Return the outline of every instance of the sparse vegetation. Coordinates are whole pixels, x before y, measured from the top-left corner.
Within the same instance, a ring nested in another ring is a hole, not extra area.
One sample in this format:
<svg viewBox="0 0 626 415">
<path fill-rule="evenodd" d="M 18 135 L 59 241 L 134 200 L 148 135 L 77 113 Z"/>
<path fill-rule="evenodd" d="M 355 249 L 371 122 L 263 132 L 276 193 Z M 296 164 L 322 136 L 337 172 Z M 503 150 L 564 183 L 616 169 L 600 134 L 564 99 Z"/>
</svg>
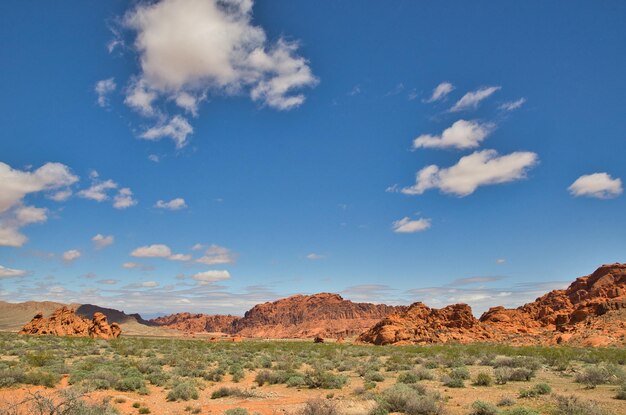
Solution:
<svg viewBox="0 0 626 415">
<path fill-rule="evenodd" d="M 183 402 L 206 396 L 215 399 L 256 397 L 256 402 L 274 394 L 277 387 L 280 392 L 303 397 L 293 413 L 330 415 L 341 413 L 345 407 L 344 396 L 349 395 L 373 415 L 386 414 L 394 411 L 407 414 L 440 414 L 449 404 L 449 399 L 471 391 L 462 387 L 471 385 L 477 401 L 463 409 L 466 414 L 528 415 L 542 413 L 553 415 L 607 414 L 605 406 L 616 408 L 626 396 L 624 369 L 626 354 L 624 349 L 577 349 L 565 347 L 515 347 L 491 344 L 375 347 L 346 344 L 271 341 L 267 342 L 250 341 L 234 343 L 168 339 L 122 338 L 111 341 L 50 337 L 20 337 L 10 334 L 0 334 L 0 403 L 5 392 L 21 386 L 38 385 L 44 392 L 55 393 L 64 374 L 69 374 L 70 388 L 89 393 L 113 396 L 111 402 L 84 411 L 87 415 L 114 414 L 114 406 L 127 408 L 132 404 L 134 414 L 147 410 L 159 414 L 161 409 L 152 404 L 154 396 L 145 401 L 140 395 L 154 391 L 170 402 L 163 405 L 182 405 L 171 413 L 202 413 L 200 406 L 189 406 Z M 597 386 L 602 399 L 595 406 L 583 400 L 555 396 Z M 228 405 L 232 402 L 226 399 L 214 403 Z M 491 394 L 494 383 L 501 393 Z M 542 379 L 534 385 L 526 383 L 534 379 Z M 551 381 L 556 376 L 562 380 L 558 384 Z M 8 412 L 0 410 L 0 415 L 15 415 Z"/>
</svg>

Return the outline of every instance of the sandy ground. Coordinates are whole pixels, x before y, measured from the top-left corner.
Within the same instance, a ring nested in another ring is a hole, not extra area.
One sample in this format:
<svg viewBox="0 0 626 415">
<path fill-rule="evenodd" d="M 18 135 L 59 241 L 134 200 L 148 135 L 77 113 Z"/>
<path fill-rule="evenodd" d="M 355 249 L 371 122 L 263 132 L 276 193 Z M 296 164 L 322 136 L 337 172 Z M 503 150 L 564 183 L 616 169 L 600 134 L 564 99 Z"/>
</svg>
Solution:
<svg viewBox="0 0 626 415">
<path fill-rule="evenodd" d="M 153 386 L 149 387 L 150 395 L 112 391 L 99 391 L 91 393 L 88 399 L 99 401 L 109 396 L 114 406 L 123 414 L 134 415 L 140 412 L 132 405 L 137 402 L 150 409 L 152 414 L 188 414 L 187 408 L 201 408 L 201 414 L 222 414 L 225 410 L 238 407 L 248 409 L 251 414 L 257 413 L 265 415 L 298 413 L 307 400 L 318 397 L 325 398 L 331 394 L 342 414 L 350 415 L 365 414 L 374 406 L 374 401 L 361 399 L 352 392 L 364 383 L 356 374 L 349 375 L 350 381 L 342 390 L 319 390 L 288 388 L 283 385 L 266 385 L 258 388 L 254 382 L 254 373 L 248 373 L 244 380 L 233 384 L 227 375 L 224 381 L 217 383 L 209 382 L 201 392 L 198 400 L 171 402 L 166 401 L 167 390 Z M 626 404 L 614 398 L 616 387 L 608 385 L 599 386 L 595 389 L 585 389 L 582 385 L 574 383 L 573 377 L 541 369 L 531 382 L 510 382 L 505 385 L 496 385 L 489 387 L 471 387 L 471 381 L 466 381 L 466 387 L 457 389 L 445 387 L 437 380 L 419 382 L 430 389 L 439 391 L 445 398 L 446 415 L 465 415 L 470 412 L 471 404 L 476 400 L 482 400 L 496 404 L 504 396 L 515 397 L 518 405 L 528 406 L 547 414 L 548 403 L 552 399 L 549 395 L 530 399 L 521 399 L 517 398 L 520 389 L 544 382 L 552 386 L 553 392 L 562 395 L 575 395 L 581 398 L 597 401 L 617 415 L 626 413 Z M 40 392 L 47 395 L 69 387 L 66 376 L 54 390 L 41 387 L 23 387 L 0 390 L 0 407 L 26 398 L 29 393 Z M 210 398 L 212 391 L 224 385 L 253 391 L 258 396 L 246 399 L 230 397 L 215 399 Z M 395 383 L 395 375 L 378 384 L 377 390 L 381 391 Z M 491 371 L 490 367 L 469 367 L 472 376 L 481 371 Z"/>
</svg>

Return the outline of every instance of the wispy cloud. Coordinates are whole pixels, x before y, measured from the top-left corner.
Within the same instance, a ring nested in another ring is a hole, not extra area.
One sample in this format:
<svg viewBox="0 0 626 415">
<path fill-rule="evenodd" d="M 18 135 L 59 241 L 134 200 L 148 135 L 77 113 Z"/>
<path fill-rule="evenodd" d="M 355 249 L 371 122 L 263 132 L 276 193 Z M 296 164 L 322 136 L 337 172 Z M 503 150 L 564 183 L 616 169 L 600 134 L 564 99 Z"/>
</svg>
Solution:
<svg viewBox="0 0 626 415">
<path fill-rule="evenodd" d="M 183 198 L 176 198 L 169 201 L 159 200 L 156 202 L 155 207 L 160 209 L 173 210 L 179 210 L 187 208 L 187 204 Z"/>
<path fill-rule="evenodd" d="M 405 217 L 397 221 L 393 222 L 392 226 L 394 233 L 413 233 L 425 231 L 431 227 L 431 219 L 426 218 L 422 218 L 413 220 L 408 217 Z"/>
<path fill-rule="evenodd" d="M 114 239 L 113 235 L 111 235 L 105 236 L 101 234 L 96 234 L 92 239 L 92 241 L 96 249 L 99 250 L 103 249 L 108 246 L 112 245 L 114 241 Z"/>
<path fill-rule="evenodd" d="M 455 104 L 450 110 L 450 112 L 457 112 L 477 108 L 481 102 L 489 97 L 494 93 L 502 88 L 499 86 L 492 86 L 478 89 L 478 90 L 466 93 L 462 98 L 458 100 Z"/>
<path fill-rule="evenodd" d="M 452 83 L 446 82 L 442 82 L 434 88 L 430 97 L 424 101 L 429 103 L 439 101 L 444 99 L 448 94 L 452 92 L 455 88 Z"/>
<path fill-rule="evenodd" d="M 526 101 L 527 100 L 523 97 L 519 99 L 518 100 L 506 102 L 500 105 L 498 109 L 505 111 L 512 111 L 518 109 L 524 105 Z"/>
<path fill-rule="evenodd" d="M 107 107 L 109 104 L 108 96 L 113 92 L 114 92 L 117 86 L 113 78 L 109 78 L 107 79 L 101 80 L 97 82 L 94 88 L 97 96 L 97 102 L 100 107 Z"/>
</svg>

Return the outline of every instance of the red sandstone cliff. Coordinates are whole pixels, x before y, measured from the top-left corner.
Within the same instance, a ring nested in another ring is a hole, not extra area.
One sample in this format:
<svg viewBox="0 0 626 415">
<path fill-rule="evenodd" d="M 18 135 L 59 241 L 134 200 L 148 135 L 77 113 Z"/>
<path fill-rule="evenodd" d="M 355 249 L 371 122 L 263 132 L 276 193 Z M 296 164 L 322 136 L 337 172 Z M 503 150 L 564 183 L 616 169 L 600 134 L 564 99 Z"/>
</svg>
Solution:
<svg viewBox="0 0 626 415">
<path fill-rule="evenodd" d="M 32 320 L 23 327 L 19 334 L 24 335 L 47 335 L 68 336 L 89 337 L 106 339 L 117 338 L 121 333 L 121 329 L 117 323 L 108 324 L 106 316 L 102 313 L 96 312 L 91 320 L 83 318 L 77 315 L 73 309 L 63 306 L 52 313 L 50 317 L 44 318 L 42 313 L 38 313 Z"/>
</svg>

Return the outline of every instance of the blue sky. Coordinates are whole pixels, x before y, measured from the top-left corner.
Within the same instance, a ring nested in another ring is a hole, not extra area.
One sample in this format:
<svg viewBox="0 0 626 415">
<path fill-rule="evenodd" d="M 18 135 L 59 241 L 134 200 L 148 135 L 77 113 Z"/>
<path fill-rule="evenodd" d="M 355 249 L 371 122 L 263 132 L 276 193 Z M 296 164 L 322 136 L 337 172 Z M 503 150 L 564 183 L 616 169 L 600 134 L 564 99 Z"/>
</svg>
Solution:
<svg viewBox="0 0 626 415">
<path fill-rule="evenodd" d="M 620 1 L 568 3 L 567 9 L 543 2 L 350 2 L 167 0 L 155 2 L 85 0 L 50 4 L 31 1 L 4 1 L 0 6 L 0 125 L 0 299 L 87 302 L 148 314 L 179 311 L 241 313 L 254 304 L 297 293 L 338 292 L 351 300 L 408 304 L 419 300 L 437 308 L 451 302 L 468 302 L 478 314 L 493 305 L 516 306 L 609 262 L 624 262 L 626 150 L 626 54 L 626 5 Z"/>
</svg>

